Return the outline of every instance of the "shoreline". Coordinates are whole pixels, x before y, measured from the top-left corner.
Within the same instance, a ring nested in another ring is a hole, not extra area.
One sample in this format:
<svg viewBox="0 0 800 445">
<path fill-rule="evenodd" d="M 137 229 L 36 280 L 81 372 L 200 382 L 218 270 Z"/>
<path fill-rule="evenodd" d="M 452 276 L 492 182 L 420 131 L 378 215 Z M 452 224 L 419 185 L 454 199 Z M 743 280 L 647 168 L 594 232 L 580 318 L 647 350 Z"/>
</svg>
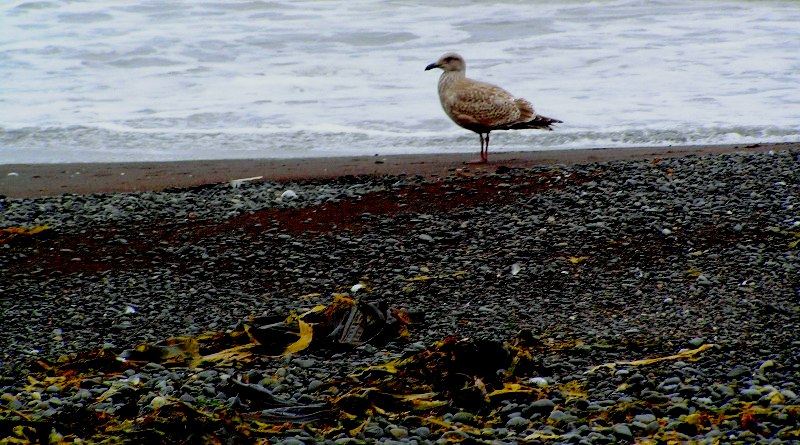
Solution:
<svg viewBox="0 0 800 445">
<path fill-rule="evenodd" d="M 744 145 L 701 145 L 654 147 L 601 148 L 492 153 L 489 165 L 469 165 L 465 163 L 475 158 L 475 152 L 464 153 L 349 156 L 343 157 L 272 159 L 268 158 L 252 159 L 94 163 L 18 164 L 0 164 L 0 194 L 10 198 L 31 198 L 69 193 L 74 194 L 157 191 L 173 188 L 188 188 L 246 178 L 262 176 L 264 181 L 293 181 L 331 178 L 348 175 L 418 175 L 426 177 L 446 176 L 455 169 L 467 168 L 471 171 L 493 171 L 499 166 L 526 168 L 534 165 L 600 163 L 618 160 L 666 158 L 723 153 L 776 151 L 800 147 L 799 142 Z"/>
</svg>

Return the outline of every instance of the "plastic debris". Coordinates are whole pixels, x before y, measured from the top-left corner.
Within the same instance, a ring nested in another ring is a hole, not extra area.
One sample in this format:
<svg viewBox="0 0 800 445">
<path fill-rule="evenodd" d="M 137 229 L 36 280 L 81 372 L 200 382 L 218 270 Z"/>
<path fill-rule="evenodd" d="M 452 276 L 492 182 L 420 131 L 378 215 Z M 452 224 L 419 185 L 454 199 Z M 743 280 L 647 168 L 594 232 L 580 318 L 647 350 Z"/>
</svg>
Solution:
<svg viewBox="0 0 800 445">
<path fill-rule="evenodd" d="M 279 199 L 282 201 L 289 201 L 297 198 L 298 197 L 297 193 L 292 190 L 286 190 L 281 194 Z"/>
<path fill-rule="evenodd" d="M 251 177 L 231 180 L 229 183 L 232 188 L 239 188 L 244 184 L 248 182 L 259 180 L 263 178 L 263 176 L 254 176 L 256 177 Z"/>
</svg>

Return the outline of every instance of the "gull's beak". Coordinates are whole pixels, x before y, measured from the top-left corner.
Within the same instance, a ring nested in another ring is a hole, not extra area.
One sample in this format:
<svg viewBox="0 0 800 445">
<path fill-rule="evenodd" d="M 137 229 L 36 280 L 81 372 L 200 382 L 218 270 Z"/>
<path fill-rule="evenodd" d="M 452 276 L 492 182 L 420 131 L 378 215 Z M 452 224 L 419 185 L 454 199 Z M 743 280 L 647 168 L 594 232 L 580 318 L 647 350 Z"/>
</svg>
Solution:
<svg viewBox="0 0 800 445">
<path fill-rule="evenodd" d="M 425 69 L 426 71 L 429 70 L 440 67 L 438 63 L 430 63 L 432 64 L 427 65 Z"/>
</svg>

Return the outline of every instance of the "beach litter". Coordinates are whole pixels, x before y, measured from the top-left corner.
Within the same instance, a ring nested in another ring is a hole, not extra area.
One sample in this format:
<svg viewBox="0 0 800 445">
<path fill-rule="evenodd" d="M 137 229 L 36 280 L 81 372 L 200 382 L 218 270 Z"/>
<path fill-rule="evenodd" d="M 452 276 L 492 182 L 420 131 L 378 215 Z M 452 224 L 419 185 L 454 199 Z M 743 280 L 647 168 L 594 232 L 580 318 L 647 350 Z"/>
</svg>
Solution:
<svg viewBox="0 0 800 445">
<path fill-rule="evenodd" d="M 231 180 L 229 183 L 232 188 L 239 188 L 246 183 L 259 180 L 263 178 L 263 176 L 255 176 L 253 177 L 252 177 L 236 179 Z"/>
</svg>

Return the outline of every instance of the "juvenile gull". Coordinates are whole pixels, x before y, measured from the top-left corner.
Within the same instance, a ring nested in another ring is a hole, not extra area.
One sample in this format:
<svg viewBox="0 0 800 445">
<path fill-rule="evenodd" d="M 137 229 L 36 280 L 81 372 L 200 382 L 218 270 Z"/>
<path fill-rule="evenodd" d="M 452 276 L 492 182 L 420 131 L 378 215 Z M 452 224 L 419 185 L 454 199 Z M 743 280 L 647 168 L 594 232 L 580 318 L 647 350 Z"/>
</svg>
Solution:
<svg viewBox="0 0 800 445">
<path fill-rule="evenodd" d="M 466 66 L 464 59 L 457 53 L 445 53 L 437 62 L 427 65 L 425 71 L 440 67 L 443 71 L 438 83 L 438 91 L 441 104 L 446 114 L 458 125 L 479 134 L 481 146 L 480 162 L 484 163 L 488 162 L 489 135 L 492 130 L 541 129 L 552 130 L 551 125 L 562 121 L 536 114 L 531 104 L 526 99 L 516 98 L 503 89 L 494 85 L 469 79 L 465 76 Z"/>
</svg>

